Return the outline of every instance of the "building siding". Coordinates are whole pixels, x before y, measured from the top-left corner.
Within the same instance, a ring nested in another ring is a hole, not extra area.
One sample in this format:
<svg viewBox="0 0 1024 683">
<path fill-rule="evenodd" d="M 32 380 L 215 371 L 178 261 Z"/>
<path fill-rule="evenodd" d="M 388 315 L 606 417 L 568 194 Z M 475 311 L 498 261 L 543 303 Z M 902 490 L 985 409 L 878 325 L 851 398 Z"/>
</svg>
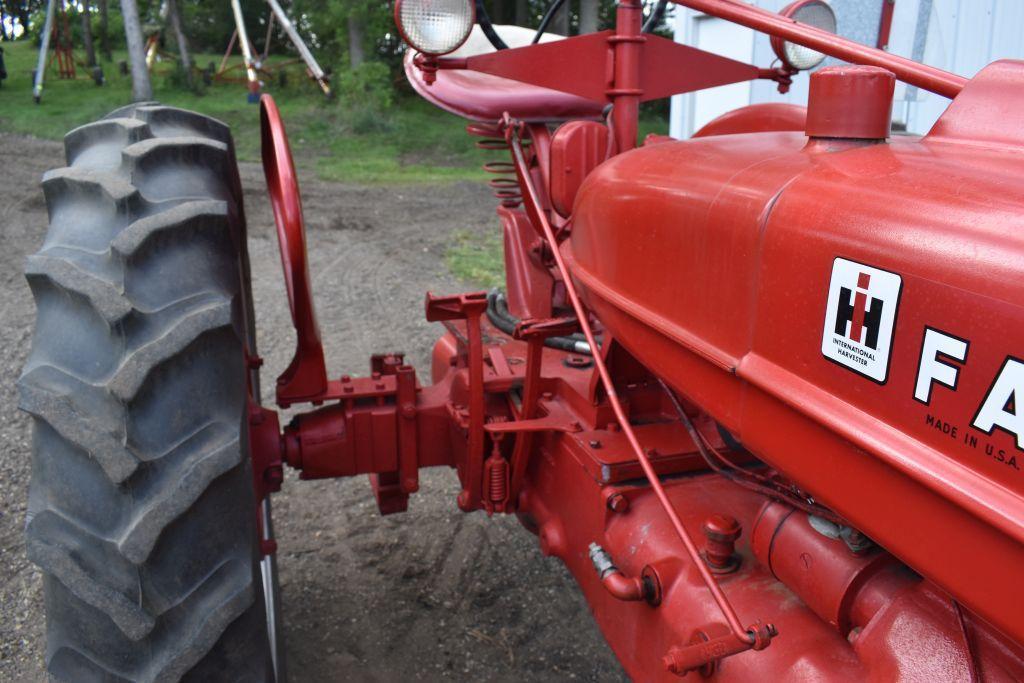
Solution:
<svg viewBox="0 0 1024 683">
<path fill-rule="evenodd" d="M 897 0 L 889 46 L 891 52 L 969 77 L 991 62 L 1005 58 L 1024 58 L 1024 0 Z M 672 136 L 686 138 L 716 113 L 722 113 L 740 104 L 770 102 L 807 103 L 808 74 L 798 74 L 788 95 L 779 94 L 773 82 L 759 81 L 673 97 L 670 124 Z M 710 26 L 720 21 L 677 5 L 674 20 L 675 40 L 738 59 L 743 58 L 758 66 L 767 66 L 776 60 L 767 37 L 741 27 L 730 27 L 726 46 L 721 39 L 726 32 L 723 26 Z M 893 115 L 895 124 L 915 133 L 925 134 L 949 104 L 947 99 L 900 84 L 897 89 Z M 883 0 L 832 0 L 841 35 L 869 45 L 876 44 Z M 789 0 L 758 0 L 755 4 L 771 11 L 779 11 Z M 829 58 L 822 66 L 839 63 Z"/>
</svg>

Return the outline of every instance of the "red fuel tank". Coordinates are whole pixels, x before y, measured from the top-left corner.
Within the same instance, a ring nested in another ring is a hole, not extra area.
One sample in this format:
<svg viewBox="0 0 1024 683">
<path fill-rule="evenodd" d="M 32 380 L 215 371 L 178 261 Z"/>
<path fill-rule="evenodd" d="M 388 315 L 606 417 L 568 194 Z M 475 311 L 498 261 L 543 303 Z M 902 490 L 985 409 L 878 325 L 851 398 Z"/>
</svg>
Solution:
<svg viewBox="0 0 1024 683">
<path fill-rule="evenodd" d="M 562 247 L 587 301 L 613 336 L 656 373 L 710 413 L 752 451 L 1016 641 L 1024 641 L 1024 405 L 1024 254 L 1024 62 L 999 62 L 987 68 L 967 86 L 927 137 L 894 137 L 887 142 L 807 137 L 800 133 L 777 132 L 730 135 L 654 145 L 614 157 L 589 176 L 576 199 L 571 239 Z"/>
</svg>

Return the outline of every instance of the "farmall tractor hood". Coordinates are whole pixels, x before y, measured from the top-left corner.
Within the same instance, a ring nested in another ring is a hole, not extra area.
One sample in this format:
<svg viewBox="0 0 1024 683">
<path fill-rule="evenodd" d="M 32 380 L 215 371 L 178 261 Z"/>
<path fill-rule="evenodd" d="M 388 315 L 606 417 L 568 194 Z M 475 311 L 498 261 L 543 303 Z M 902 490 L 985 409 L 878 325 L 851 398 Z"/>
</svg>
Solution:
<svg viewBox="0 0 1024 683">
<path fill-rule="evenodd" d="M 752 451 L 797 481 L 811 483 L 814 494 L 912 566 L 945 586 L 961 588 L 1006 631 L 1023 635 L 1004 605 L 1022 598 L 990 591 L 988 587 L 1018 585 L 1024 554 L 1024 420 L 1016 403 L 1024 393 L 1024 286 L 1018 272 L 1024 253 L 1024 188 L 1021 125 L 1007 127 L 991 97 L 1020 63 L 994 63 L 969 85 L 927 136 L 871 139 L 870 97 L 831 111 L 829 137 L 780 132 L 729 135 L 651 145 L 610 159 L 584 182 L 576 202 L 572 238 L 563 250 L 586 298 L 613 336 L 650 368 L 706 408 Z M 816 99 L 813 84 L 807 125 L 816 125 L 816 109 L 845 103 Z M 857 109 L 861 121 L 842 121 L 843 112 Z M 937 563 L 951 548 L 972 549 Z M 1015 109 L 1018 122 L 1024 103 L 1017 88 Z M 863 76 L 845 68 L 843 79 Z M 876 485 L 884 472 L 888 486 Z"/>
</svg>

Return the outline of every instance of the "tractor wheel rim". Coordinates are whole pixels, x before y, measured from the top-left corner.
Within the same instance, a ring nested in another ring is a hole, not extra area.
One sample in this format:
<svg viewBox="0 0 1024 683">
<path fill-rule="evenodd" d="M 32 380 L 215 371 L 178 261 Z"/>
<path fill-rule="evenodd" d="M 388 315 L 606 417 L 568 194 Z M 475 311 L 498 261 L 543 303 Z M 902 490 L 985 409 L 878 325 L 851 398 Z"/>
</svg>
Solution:
<svg viewBox="0 0 1024 683">
<path fill-rule="evenodd" d="M 275 552 L 264 556 L 261 560 L 260 566 L 266 610 L 267 631 L 273 670 L 275 675 L 275 680 L 280 683 L 286 680 L 286 676 L 284 668 L 284 653 L 280 651 L 282 644 L 279 631 L 281 623 L 279 614 L 280 604 L 280 595 Z M 263 518 L 262 535 L 264 541 L 274 540 L 272 516 L 272 505 L 269 494 L 261 503 L 261 514 Z"/>
</svg>

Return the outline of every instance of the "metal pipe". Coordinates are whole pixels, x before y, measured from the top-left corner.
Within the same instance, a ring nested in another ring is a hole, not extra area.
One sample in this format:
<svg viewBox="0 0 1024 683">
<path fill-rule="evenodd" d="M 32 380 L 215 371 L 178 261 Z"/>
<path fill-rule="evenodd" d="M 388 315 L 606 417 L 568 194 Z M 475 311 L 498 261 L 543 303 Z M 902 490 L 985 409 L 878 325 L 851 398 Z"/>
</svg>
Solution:
<svg viewBox="0 0 1024 683">
<path fill-rule="evenodd" d="M 608 592 L 614 597 L 623 601 L 641 601 L 645 599 L 645 592 L 642 577 L 627 577 L 620 570 L 616 569 L 615 571 L 607 573 L 602 579 L 602 583 Z"/>
<path fill-rule="evenodd" d="M 617 154 L 636 148 L 640 98 L 642 92 L 640 74 L 645 39 L 641 33 L 642 10 L 639 0 L 622 0 L 616 7 L 616 33 L 608 39 L 614 51 L 614 82 L 612 88 L 607 93 L 613 105 L 611 124 Z"/>
<path fill-rule="evenodd" d="M 239 43 L 246 69 L 247 78 L 251 85 L 258 83 L 256 70 L 255 70 L 251 46 L 245 25 L 239 0 L 231 0 L 231 5 L 236 25 Z"/>
<path fill-rule="evenodd" d="M 628 577 L 617 568 L 609 555 L 602 547 L 595 543 L 591 543 L 589 547 L 589 555 L 602 584 L 611 595 L 617 599 L 624 601 L 640 601 L 646 599 L 646 593 L 642 577 Z"/>
<path fill-rule="evenodd" d="M 798 44 L 853 64 L 877 66 L 893 72 L 899 80 L 951 99 L 961 91 L 969 80 L 961 76 L 863 45 L 820 29 L 808 26 L 763 9 L 734 0 L 671 0 L 677 4 Z"/>
<path fill-rule="evenodd" d="M 325 94 L 330 94 L 330 88 L 327 82 L 326 75 L 298 33 L 293 24 L 279 4 L 277 0 L 267 0 L 272 11 L 315 79 Z"/>
<path fill-rule="evenodd" d="M 41 44 L 37 64 L 33 89 L 33 97 L 37 104 L 41 99 L 46 62 L 52 30 L 56 0 L 48 0 L 43 30 L 41 37 Z"/>
</svg>

